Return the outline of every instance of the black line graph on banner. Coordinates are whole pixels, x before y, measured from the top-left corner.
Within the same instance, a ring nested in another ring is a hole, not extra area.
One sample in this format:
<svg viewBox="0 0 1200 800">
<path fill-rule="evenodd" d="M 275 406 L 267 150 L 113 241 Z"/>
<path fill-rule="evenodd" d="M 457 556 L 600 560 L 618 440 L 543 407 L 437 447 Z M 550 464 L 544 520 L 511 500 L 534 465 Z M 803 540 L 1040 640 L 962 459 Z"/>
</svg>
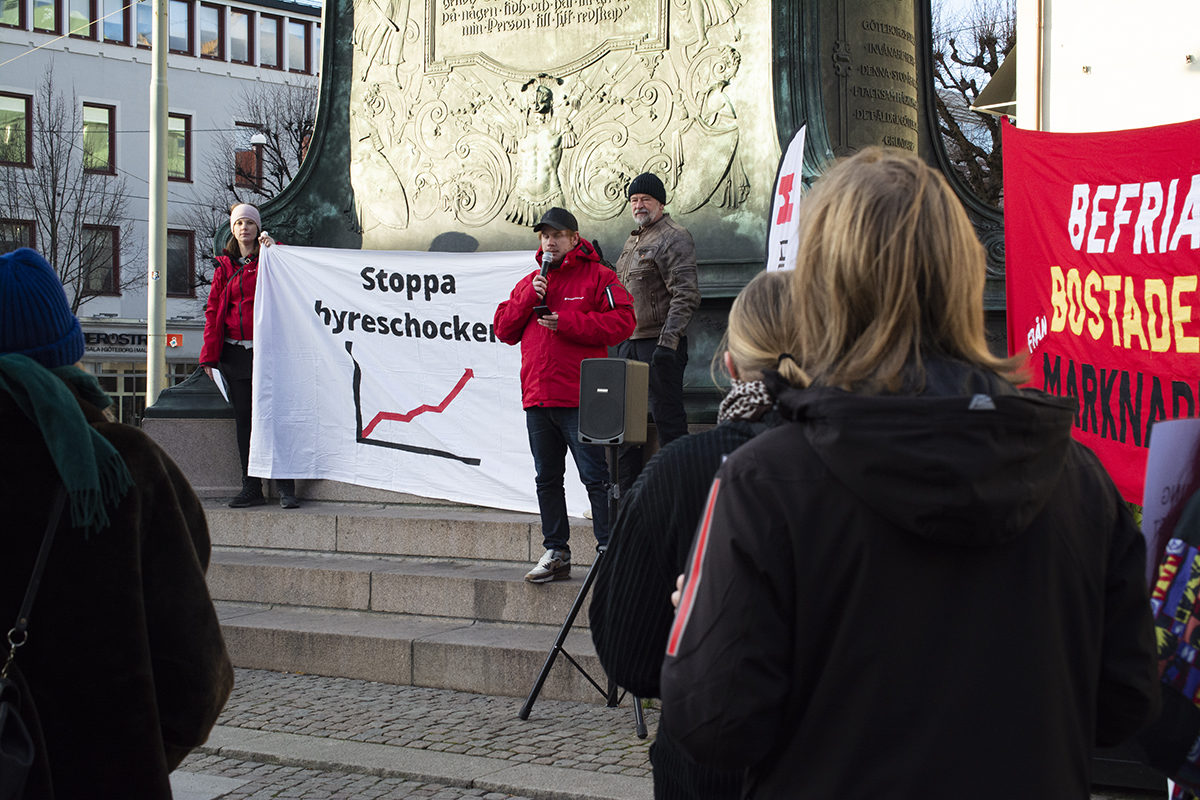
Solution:
<svg viewBox="0 0 1200 800">
<path fill-rule="evenodd" d="M 354 365 L 352 386 L 356 420 L 356 441 L 361 444 L 382 447 L 458 461 L 471 466 L 480 466 L 480 458 L 460 455 L 443 450 L 401 443 L 378 438 L 370 438 L 381 422 L 395 422 L 406 423 L 425 413 L 439 414 L 444 412 L 474 376 L 474 371 L 468 367 L 452 390 L 438 403 L 433 405 L 423 404 L 407 412 L 379 411 L 364 428 L 361 391 L 363 373 L 361 366 L 353 354 L 351 342 L 346 342 L 345 347 Z"/>
</svg>

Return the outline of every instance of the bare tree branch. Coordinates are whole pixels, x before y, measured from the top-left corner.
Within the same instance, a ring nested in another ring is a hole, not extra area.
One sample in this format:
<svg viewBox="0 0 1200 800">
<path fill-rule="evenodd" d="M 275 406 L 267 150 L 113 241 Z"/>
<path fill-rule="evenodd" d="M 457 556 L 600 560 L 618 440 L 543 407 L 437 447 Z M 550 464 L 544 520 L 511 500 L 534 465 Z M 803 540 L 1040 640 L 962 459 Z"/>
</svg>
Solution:
<svg viewBox="0 0 1200 800">
<path fill-rule="evenodd" d="M 234 103 L 234 120 L 243 125 L 215 133 L 211 152 L 220 154 L 204 161 L 196 185 L 205 192 L 183 217 L 184 222 L 197 233 L 195 274 L 198 287 L 211 283 L 212 264 L 210 244 L 219 229 L 227 222 L 231 205 L 244 202 L 259 205 L 279 194 L 297 174 L 313 129 L 317 107 L 317 87 L 315 78 L 306 79 L 296 76 L 296 83 L 256 83 L 242 88 Z M 261 146 L 261 162 L 255 165 L 252 158 L 239 161 L 237 153 L 254 149 L 247 142 L 251 130 L 264 136 L 267 142 Z"/>
<path fill-rule="evenodd" d="M 100 252 L 91 243 L 85 224 L 118 230 L 118 264 L 124 263 L 135 252 L 129 234 L 127 206 L 129 197 L 125 176 L 89 172 L 84 169 L 82 110 L 73 91 L 69 98 L 55 91 L 53 64 L 49 65 L 34 97 L 32 125 L 32 167 L 0 167 L 0 214 L 9 219 L 33 219 L 38 248 L 56 270 L 68 294 L 74 312 L 95 297 L 142 285 L 146 278 L 142 270 L 119 270 L 115 285 L 105 276 L 112 271 L 111 250 Z"/>
<path fill-rule="evenodd" d="M 236 160 L 234 153 L 246 148 L 245 141 L 240 142 L 233 129 L 217 137 L 221 147 L 230 154 L 228 163 L 214 166 L 219 170 L 208 178 L 212 184 L 222 186 L 228 191 L 231 202 L 259 203 L 278 195 L 294 177 L 303 158 L 306 137 L 310 136 L 314 125 L 317 106 L 317 91 L 315 78 L 298 83 L 284 84 L 256 83 L 242 88 L 235 102 L 236 121 L 263 135 L 266 141 L 261 147 L 260 175 L 252 173 Z M 218 185 L 215 180 L 223 167 L 225 179 Z"/>
<path fill-rule="evenodd" d="M 936 112 L 939 132 L 948 155 L 964 180 L 979 198 L 988 204 L 999 207 L 1003 202 L 1001 129 L 998 118 L 969 110 L 977 101 L 979 94 L 998 69 L 1015 42 L 1015 0 L 977 0 L 968 8 L 954 11 L 945 0 L 933 0 L 933 50 Z"/>
</svg>

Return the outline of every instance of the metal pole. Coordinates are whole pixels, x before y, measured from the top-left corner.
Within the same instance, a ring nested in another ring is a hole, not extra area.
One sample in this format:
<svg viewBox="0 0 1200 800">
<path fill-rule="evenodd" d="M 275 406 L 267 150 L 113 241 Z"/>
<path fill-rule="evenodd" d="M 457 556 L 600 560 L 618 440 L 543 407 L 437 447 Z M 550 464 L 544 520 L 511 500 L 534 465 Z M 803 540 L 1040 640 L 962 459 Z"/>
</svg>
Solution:
<svg viewBox="0 0 1200 800">
<path fill-rule="evenodd" d="M 167 126 L 168 114 L 167 57 L 169 46 L 168 15 L 168 0 L 154 0 L 152 52 L 153 56 L 150 92 L 150 124 L 149 171 L 147 339 L 147 406 L 153 405 L 167 384 L 165 351 L 166 337 L 165 326 L 167 237 Z"/>
</svg>

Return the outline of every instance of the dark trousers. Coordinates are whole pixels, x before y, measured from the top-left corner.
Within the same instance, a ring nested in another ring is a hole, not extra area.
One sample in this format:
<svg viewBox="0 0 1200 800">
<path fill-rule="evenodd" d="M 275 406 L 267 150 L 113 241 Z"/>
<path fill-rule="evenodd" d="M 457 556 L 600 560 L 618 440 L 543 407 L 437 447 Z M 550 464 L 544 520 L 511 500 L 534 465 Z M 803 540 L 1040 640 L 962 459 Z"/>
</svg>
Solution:
<svg viewBox="0 0 1200 800">
<path fill-rule="evenodd" d="M 598 544 L 607 544 L 609 532 L 608 507 L 608 475 L 604 450 L 601 446 L 581 443 L 578 439 L 578 407 L 531 407 L 526 409 L 527 430 L 536 473 L 536 489 L 545 549 L 569 550 L 570 531 L 566 505 L 564 482 L 566 452 L 571 451 L 582 482 L 587 490 L 593 516 L 593 530 Z"/>
<path fill-rule="evenodd" d="M 261 485 L 261 479 L 249 477 L 248 473 L 252 412 L 252 387 L 253 349 L 225 342 L 222 350 L 219 368 L 227 384 L 230 402 L 233 408 L 237 443 L 242 471 L 243 486 Z M 294 481 L 290 479 L 276 481 L 280 493 L 294 494 Z"/>
<path fill-rule="evenodd" d="M 685 367 L 688 361 L 686 336 L 680 338 L 674 361 L 663 367 L 653 365 L 652 356 L 657 345 L 657 339 L 645 339 L 627 340 L 617 346 L 616 356 L 620 358 L 641 361 L 649 364 L 649 412 L 657 431 L 658 444 L 660 448 L 670 442 L 687 434 L 687 420 L 683 400 L 683 380 Z M 644 449 L 641 445 L 622 446 L 619 458 L 620 482 L 623 494 L 632 486 L 644 463 Z"/>
</svg>

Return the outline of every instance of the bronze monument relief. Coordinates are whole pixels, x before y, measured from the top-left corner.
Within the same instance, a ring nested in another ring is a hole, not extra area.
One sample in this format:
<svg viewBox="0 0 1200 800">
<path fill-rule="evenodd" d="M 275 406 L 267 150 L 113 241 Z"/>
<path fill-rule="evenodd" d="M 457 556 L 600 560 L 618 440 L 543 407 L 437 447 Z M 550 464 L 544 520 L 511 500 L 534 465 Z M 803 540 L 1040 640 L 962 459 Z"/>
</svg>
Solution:
<svg viewBox="0 0 1200 800">
<path fill-rule="evenodd" d="M 713 406 L 706 365 L 721 336 L 730 299 L 763 264 L 767 219 L 782 143 L 806 123 L 805 176 L 817 175 L 835 157 L 874 143 L 914 149 L 928 157 L 932 127 L 928 48 L 928 7 L 908 0 L 421 0 L 325 0 L 320 110 L 311 151 L 297 179 L 263 211 L 289 241 L 372 250 L 532 250 L 531 223 L 550 205 L 566 205 L 579 219 L 585 236 L 598 240 L 611 258 L 633 227 L 624 193 L 630 179 L 645 170 L 657 173 L 667 189 L 667 209 L 691 231 L 696 241 L 703 300 L 688 330 L 697 347 L 685 380 L 690 410 L 705 415 Z"/>
<path fill-rule="evenodd" d="M 562 205 L 575 212 L 587 236 L 616 244 L 628 232 L 624 187 L 642 171 L 656 171 L 666 184 L 670 210 L 713 232 L 713 239 L 741 248 L 762 238 L 778 156 L 771 88 L 770 21 L 767 0 L 429 0 L 421 8 L 407 0 L 356 0 L 350 113 L 352 186 L 365 249 L 426 249 L 436 236 L 452 231 L 470 234 L 482 249 L 528 248 L 528 229 L 549 206 Z"/>
</svg>

